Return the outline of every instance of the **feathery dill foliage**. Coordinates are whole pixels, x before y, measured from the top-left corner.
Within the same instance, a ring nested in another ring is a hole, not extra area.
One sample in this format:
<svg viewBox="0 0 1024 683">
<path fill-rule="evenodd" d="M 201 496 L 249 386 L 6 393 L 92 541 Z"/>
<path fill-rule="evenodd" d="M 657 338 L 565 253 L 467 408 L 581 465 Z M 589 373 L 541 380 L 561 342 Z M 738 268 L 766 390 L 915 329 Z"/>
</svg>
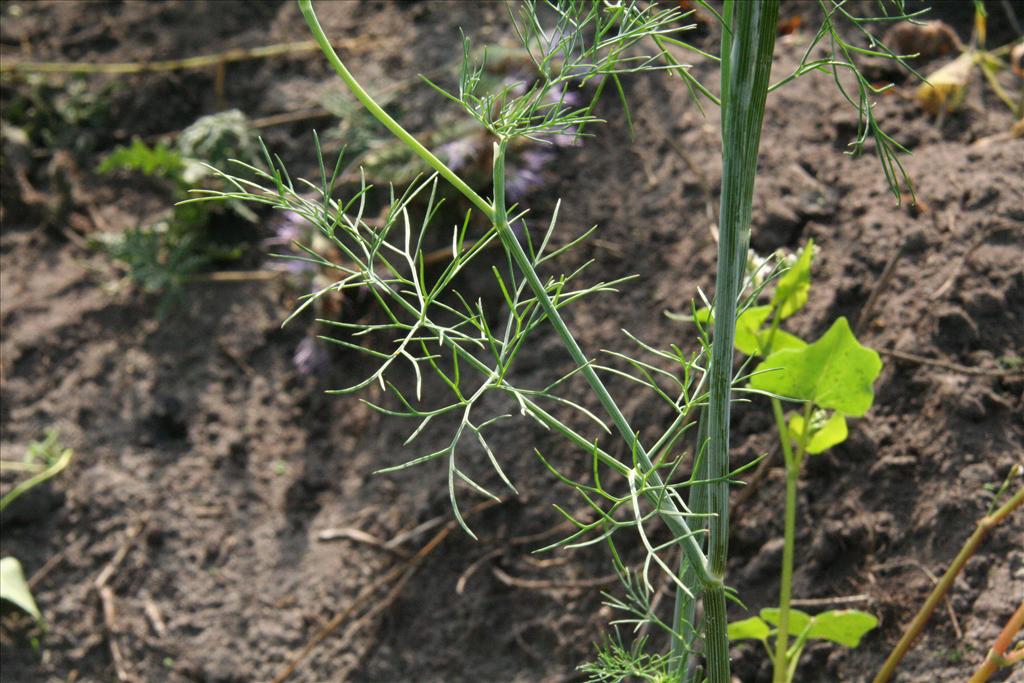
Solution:
<svg viewBox="0 0 1024 683">
<path fill-rule="evenodd" d="M 444 446 L 380 471 L 387 472 L 438 461 L 447 467 L 447 489 L 454 515 L 468 534 L 475 536 L 461 515 L 459 499 L 465 488 L 492 499 L 498 496 L 473 477 L 465 460 L 473 452 L 509 491 L 517 491 L 487 438 L 498 423 L 523 415 L 564 438 L 593 462 L 587 480 L 570 479 L 538 452 L 544 465 L 583 500 L 590 513 L 580 519 L 558 506 L 575 531 L 544 550 L 607 544 L 623 589 L 620 595 L 605 596 L 616 614 L 615 633 L 582 670 L 594 681 L 698 681 L 703 674 L 694 651 L 701 650 L 709 682 L 725 683 L 730 679 L 724 601 L 736 594 L 723 580 L 728 487 L 743 471 L 729 469 L 726 419 L 724 444 L 699 413 L 714 404 L 726 417 L 734 388 L 749 378 L 732 374 L 732 332 L 737 314 L 753 304 L 765 284 L 763 273 L 746 271 L 750 207 L 757 148 L 734 139 L 745 128 L 761 128 L 778 2 L 749 3 L 726 0 L 722 14 L 700 1 L 723 25 L 722 56 L 706 54 L 683 40 L 685 14 L 656 3 L 573 1 L 512 4 L 511 22 L 536 71 L 532 78 L 488 89 L 484 61 L 474 62 L 467 38 L 455 93 L 431 83 L 495 138 L 492 179 L 493 199 L 486 199 L 407 131 L 364 90 L 332 48 L 307 0 L 298 2 L 330 65 L 369 113 L 436 172 L 403 188 L 388 187 L 384 216 L 370 218 L 371 188 L 364 179 L 355 187 L 341 186 L 342 155 L 329 165 L 314 134 L 319 170 L 318 180 L 292 179 L 283 163 L 263 146 L 264 168 L 239 162 L 239 174 L 216 170 L 228 190 L 200 190 L 196 201 L 246 201 L 293 213 L 315 225 L 339 257 L 302 245 L 299 259 L 336 276 L 332 283 L 306 296 L 289 321 L 327 293 L 359 288 L 369 293 L 381 313 L 377 321 L 323 320 L 324 340 L 369 357 L 374 369 L 337 393 L 352 393 L 376 383 L 391 401 L 367 404 L 381 413 L 410 420 L 409 447 L 436 424 L 455 425 Z M 558 203 L 545 230 L 532 231 L 527 210 L 506 204 L 506 152 L 517 137 L 549 142 L 553 136 L 583 136 L 583 127 L 598 122 L 594 106 L 609 82 L 627 106 L 623 75 L 662 70 L 681 79 L 692 94 L 722 104 L 725 156 L 732 159 L 728 221 L 723 208 L 719 254 L 730 300 L 709 303 L 716 333 L 714 351 L 708 326 L 698 322 L 694 353 L 673 345 L 661 348 L 625 331 L 629 351 L 607 351 L 596 359 L 585 354 L 561 316 L 563 309 L 584 297 L 631 285 L 632 275 L 592 284 L 581 279 L 591 262 L 570 273 L 558 273 L 555 259 L 591 235 L 593 227 L 555 249 L 553 239 L 561 212 Z M 604 384 L 611 375 L 636 383 L 672 412 L 671 424 L 653 443 L 643 443 Z M 526 386 L 515 372 L 516 357 L 550 324 L 576 368 L 539 386 Z M 480 265 L 481 252 L 500 242 L 505 260 L 488 268 L 505 307 L 500 318 L 485 309 L 481 298 L 458 291 L 459 275 Z M 667 51 L 671 45 L 722 63 L 724 93 L 718 98 Z M 470 210 L 456 226 L 436 226 L 442 203 L 438 183 L 449 182 L 486 218 L 487 227 L 474 227 Z M 426 268 L 423 249 L 429 232 L 450 231 L 451 259 L 441 270 Z M 848 14 L 838 0 L 827 5 L 828 28 L 814 43 L 830 37 L 839 52 L 864 52 L 839 39 L 833 21 Z M 623 529 L 637 535 L 644 561 L 632 567 L 619 554 L 615 539 Z M 809 50 L 800 68 L 783 82 L 810 72 L 848 69 L 837 58 L 811 59 Z M 677 595 L 672 614 L 659 615 L 653 597 L 666 580 Z M 577 399 L 583 381 L 602 408 L 599 415 Z M 869 103 L 851 98 L 867 121 L 867 134 L 878 135 Z M 696 447 L 687 455 L 680 440 L 699 424 Z M 619 458 L 606 442 L 617 433 L 627 455 Z M 593 426 L 593 434 L 582 434 L 569 425 L 580 417 Z M 589 99 L 571 95 L 589 82 L 594 86 Z M 633 630 L 630 645 L 622 643 L 620 630 Z M 705 617 L 698 623 L 696 601 L 703 600 Z M 415 378 L 410 388 L 395 376 Z M 437 377 L 425 392 L 425 375 Z"/>
<path fill-rule="evenodd" d="M 695 26 L 678 24 L 682 16 L 677 10 L 659 11 L 653 6 L 641 7 L 634 3 L 602 3 L 585 0 L 541 4 L 554 17 L 553 26 L 543 26 L 536 0 L 509 6 L 512 25 L 535 68 L 538 77 L 532 84 L 512 83 L 493 91 L 483 89 L 487 56 L 486 47 L 482 59 L 474 63 L 468 37 L 463 36 L 463 59 L 458 82 L 458 96 L 426 80 L 430 85 L 461 106 L 483 127 L 499 139 L 546 136 L 561 134 L 575 135 L 584 124 L 601 121 L 591 113 L 607 78 L 615 84 L 624 106 L 628 107 L 619 76 L 661 69 L 681 69 L 682 65 L 666 62 L 664 48 L 657 42 L 654 54 L 632 54 L 629 49 L 646 42 L 670 38 Z M 572 106 L 568 93 L 582 88 L 595 78 L 600 82 L 586 107 Z"/>
<path fill-rule="evenodd" d="M 902 182 L 913 195 L 912 185 L 898 155 L 908 153 L 907 149 L 884 131 L 875 116 L 872 98 L 894 87 L 892 83 L 874 84 L 865 76 L 858 65 L 858 58 L 878 58 L 893 61 L 919 79 L 925 80 L 906 60 L 914 56 L 896 54 L 871 32 L 874 25 L 885 25 L 901 21 L 916 21 L 928 12 L 927 8 L 907 13 L 904 0 L 877 0 L 879 15 L 862 17 L 850 10 L 846 0 L 817 0 L 823 15 L 822 24 L 808 44 L 795 71 L 770 87 L 770 92 L 807 73 L 817 71 L 829 74 L 845 100 L 854 107 L 858 115 L 858 131 L 849 144 L 848 155 L 859 157 L 869 139 L 874 141 L 876 153 L 889 188 L 898 199 Z M 863 42 L 861 46 L 846 36 L 849 31 Z M 853 78 L 852 87 L 842 79 L 844 74 Z"/>
</svg>

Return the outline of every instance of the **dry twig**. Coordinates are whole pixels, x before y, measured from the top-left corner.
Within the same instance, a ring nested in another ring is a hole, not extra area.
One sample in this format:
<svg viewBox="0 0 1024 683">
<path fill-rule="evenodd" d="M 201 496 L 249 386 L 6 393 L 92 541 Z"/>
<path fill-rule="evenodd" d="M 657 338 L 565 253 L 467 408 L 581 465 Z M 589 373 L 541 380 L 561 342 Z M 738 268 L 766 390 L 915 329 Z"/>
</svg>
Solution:
<svg viewBox="0 0 1024 683">
<path fill-rule="evenodd" d="M 876 349 L 879 353 L 910 362 L 925 365 L 929 365 L 942 368 L 963 374 L 975 376 L 1001 377 L 1015 380 L 1024 378 L 1024 374 L 1017 370 L 1005 369 L 993 369 L 970 367 L 938 359 L 930 358 L 892 349 Z"/>
<path fill-rule="evenodd" d="M 412 556 L 363 588 L 349 606 L 334 616 L 311 638 L 273 679 L 273 683 L 281 683 L 287 679 L 320 643 L 377 593 L 380 588 L 395 582 L 385 598 L 359 620 L 358 624 L 379 614 L 396 600 L 402 589 L 426 557 L 437 548 L 448 535 L 458 527 L 458 523 L 451 519 L 423 546 Z M 462 517 L 466 518 L 505 502 L 504 500 L 487 500 L 465 512 Z"/>
<path fill-rule="evenodd" d="M 888 285 L 894 274 L 897 265 L 905 250 L 906 240 L 900 247 L 895 251 L 886 264 L 882 273 L 875 283 L 869 296 L 857 318 L 854 330 L 858 338 L 862 335 L 874 312 L 879 296 L 888 289 Z"/>
<path fill-rule="evenodd" d="M 103 623 L 113 664 L 118 681 L 125 683 L 132 683 L 137 679 L 129 673 L 117 638 L 118 628 L 117 623 L 116 598 L 113 589 L 108 585 L 135 544 L 136 540 L 148 523 L 148 516 L 143 516 L 135 525 L 128 529 L 123 543 L 93 581 L 92 587 L 97 593 L 102 611 Z"/>
</svg>

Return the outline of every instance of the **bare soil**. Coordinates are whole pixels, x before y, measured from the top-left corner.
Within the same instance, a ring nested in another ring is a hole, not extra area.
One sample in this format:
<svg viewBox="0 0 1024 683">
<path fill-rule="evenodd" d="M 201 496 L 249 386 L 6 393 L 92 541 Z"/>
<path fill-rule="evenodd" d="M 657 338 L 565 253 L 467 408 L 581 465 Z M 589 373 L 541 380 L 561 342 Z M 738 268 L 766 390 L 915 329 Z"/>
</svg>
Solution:
<svg viewBox="0 0 1024 683">
<path fill-rule="evenodd" d="M 556 538 L 559 518 L 550 505 L 569 496 L 530 453 L 536 446 L 572 473 L 586 473 L 589 460 L 525 420 L 493 441 L 523 496 L 477 513 L 471 521 L 481 541 L 450 532 L 400 585 L 380 582 L 449 522 L 445 467 L 435 463 L 386 477 L 371 471 L 407 459 L 408 423 L 381 417 L 353 398 L 324 395 L 364 371 L 360 357 L 333 351 L 328 368 L 312 377 L 298 373 L 291 356 L 313 326 L 308 319 L 280 329 L 296 295 L 280 279 L 190 284 L 186 304 L 161 317 L 158 298 L 111 285 L 118 276 L 105 255 L 85 245 L 92 232 L 131 229 L 170 201 L 163 188 L 130 176 L 99 176 L 96 163 L 116 144 L 182 129 L 200 116 L 232 106 L 255 118 L 318 106 L 318 93 L 339 87 L 316 52 L 296 56 L 230 64 L 221 89 L 212 70 L 89 78 L 90 89 L 112 87 L 105 125 L 73 131 L 57 147 L 5 148 L 0 253 L 2 456 L 14 460 L 51 425 L 76 452 L 70 470 L 26 496 L 3 520 L 3 554 L 21 558 L 47 622 L 43 633 L 5 610 L 1 648 L 4 682 L 118 680 L 217 682 L 269 681 L 338 614 L 345 618 L 290 675 L 289 681 L 572 681 L 612 614 L 599 604 L 610 568 L 601 551 L 535 556 L 529 551 Z M 852 424 L 849 441 L 809 462 L 800 486 L 799 561 L 794 593 L 801 599 L 847 597 L 882 621 L 857 651 L 811 646 L 798 675 L 800 681 L 867 681 L 989 504 L 984 485 L 998 483 L 1024 455 L 1024 375 L 1013 367 L 1024 355 L 1024 140 L 990 138 L 1009 131 L 1013 118 L 991 92 L 975 81 L 965 106 L 938 126 L 911 101 L 912 80 L 876 100 L 881 124 L 914 153 L 904 159 L 920 204 L 896 206 L 873 156 L 845 156 L 857 119 L 826 77 L 807 76 L 769 98 L 754 210 L 753 246 L 763 252 L 816 240 L 812 303 L 793 320 L 795 332 L 811 339 L 844 314 L 886 361 L 872 412 Z M 548 187 L 527 200 L 537 225 L 562 198 L 560 243 L 598 223 L 598 236 L 561 261 L 567 271 L 594 258 L 593 281 L 638 273 L 636 286 L 581 302 L 568 316 L 588 352 L 622 346 L 622 327 L 658 344 L 685 341 L 692 331 L 663 314 L 687 309 L 698 288 L 711 292 L 716 249 L 711 230 L 720 174 L 717 114 L 701 115 L 677 80 L 653 76 L 627 80 L 636 134 L 632 139 L 614 97 L 601 104 L 606 124 L 582 147 L 562 150 Z M 211 2 L 4 3 L 0 43 L 3 59 L 108 62 L 166 59 L 308 38 L 293 2 Z M 317 10 L 330 37 L 348 41 L 350 67 L 371 90 L 456 63 L 460 25 L 480 43 L 509 37 L 503 6 L 429 2 L 401 4 L 321 2 Z M 1017 515 L 989 537 L 901 669 L 899 682 L 964 681 L 1024 595 L 1024 519 Z M 777 461 L 737 506 L 729 578 L 752 609 L 775 604 L 781 547 L 783 472 Z M 771 412 L 756 402 L 736 409 L 733 458 L 738 465 L 773 449 Z M 309 128 L 329 129 L 336 121 L 319 118 L 260 131 L 297 173 L 313 173 Z M 544 334 L 515 369 L 525 382 L 572 368 L 553 336 Z M 654 433 L 670 419 L 651 397 L 624 383 L 612 385 L 638 430 Z M 426 130 L 442 101 L 416 88 L 398 106 L 413 129 Z M 734 649 L 736 676 L 746 683 L 771 679 L 761 649 L 743 645 Z M 804 16 L 803 29 L 778 41 L 778 74 L 795 66 L 814 17 Z M 966 40 L 971 16 L 948 4 L 940 9 Z M 2 114 L 29 84 L 4 77 Z M 432 520 L 438 521 L 392 550 L 375 545 Z M 263 226 L 237 269 L 259 268 Z M 1014 38 L 994 9 L 992 40 Z M 698 61 L 693 72 L 714 85 L 714 65 Z M 108 615 L 105 621 L 97 580 L 106 569 Z M 331 528 L 362 531 L 327 542 L 320 535 Z M 810 15 L 809 5 L 789 3 L 786 17 Z M 447 437 L 440 429 L 419 446 L 424 452 Z M 483 276 L 479 296 L 501 301 Z M 35 196 L 9 172 L 21 172 Z M 362 315 L 357 300 L 343 314 Z"/>
</svg>

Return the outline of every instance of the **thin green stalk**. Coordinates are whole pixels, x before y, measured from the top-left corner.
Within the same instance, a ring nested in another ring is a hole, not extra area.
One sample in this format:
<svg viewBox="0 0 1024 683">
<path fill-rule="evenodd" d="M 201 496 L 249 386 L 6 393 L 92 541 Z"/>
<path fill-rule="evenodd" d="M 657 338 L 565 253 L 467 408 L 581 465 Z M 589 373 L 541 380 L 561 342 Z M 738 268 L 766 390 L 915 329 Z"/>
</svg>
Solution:
<svg viewBox="0 0 1024 683">
<path fill-rule="evenodd" d="M 797 488 L 801 465 L 805 453 L 809 429 L 805 427 L 795 456 L 789 444 L 789 435 L 780 401 L 773 399 L 773 410 L 782 441 L 785 458 L 786 484 L 784 527 L 784 542 L 779 601 L 778 629 L 773 660 L 774 668 L 773 683 L 787 683 L 789 668 L 788 653 L 789 643 L 789 623 L 794 557 L 797 498 Z M 804 408 L 804 424 L 808 426 L 812 405 L 808 401 Z"/>
<path fill-rule="evenodd" d="M 722 126 L 723 164 L 715 302 L 715 322 L 710 369 L 710 390 L 708 412 L 708 505 L 711 513 L 708 557 L 711 575 L 719 580 L 719 588 L 704 591 L 705 623 L 705 644 L 709 681 L 716 683 L 730 681 L 725 593 L 720 587 L 725 574 L 728 548 L 729 514 L 728 488 L 730 412 L 734 341 L 737 306 L 748 250 L 753 189 L 776 31 L 779 2 L 775 0 L 760 2 L 725 1 L 724 13 L 727 23 L 723 29 L 722 80 Z"/>
<path fill-rule="evenodd" d="M 299 6 L 314 37 L 331 66 L 364 107 L 394 135 L 434 169 L 465 196 L 490 219 L 494 219 L 494 208 L 437 157 L 410 134 L 396 121 L 363 89 L 338 56 L 320 25 L 312 7 L 312 0 L 299 0 Z"/>
<path fill-rule="evenodd" d="M 680 578 L 694 596 L 692 600 L 681 591 L 677 591 L 673 619 L 674 638 L 672 643 L 670 672 L 677 680 L 692 683 L 692 676 L 696 671 L 690 665 L 690 656 L 696 630 L 696 600 L 704 598 L 695 574 L 684 556 L 680 560 Z M 704 451 L 707 435 L 707 420 L 699 418 L 697 438 L 694 450 L 696 462 L 692 477 L 699 482 L 707 479 L 706 457 L 700 457 Z M 707 485 L 692 486 L 689 495 L 688 506 L 697 520 L 705 520 L 708 511 L 707 502 Z M 702 549 L 706 551 L 706 537 L 702 542 Z"/>
<path fill-rule="evenodd" d="M 585 378 L 614 422 L 619 433 L 647 471 L 653 469 L 653 463 L 602 382 L 593 369 L 558 312 L 528 257 L 510 229 L 504 204 L 504 162 L 502 150 L 496 150 L 495 167 L 495 190 L 496 200 L 493 205 L 484 199 L 383 110 L 354 78 L 333 49 L 313 11 L 311 0 L 299 0 L 299 6 L 314 37 L 332 66 L 346 85 L 373 116 L 416 154 L 430 165 L 498 226 L 502 242 L 523 274 L 545 313 Z M 654 493 L 664 484 L 655 471 L 648 477 L 650 482 L 648 497 L 659 504 L 662 519 L 680 541 L 683 551 L 692 564 L 702 585 L 713 585 L 721 583 L 708 573 L 707 562 L 697 540 L 671 498 Z"/>
<path fill-rule="evenodd" d="M 720 584 L 708 572 L 706 559 L 696 536 L 683 519 L 671 498 L 658 494 L 664 485 L 647 452 L 640 443 L 625 417 L 590 363 L 552 301 L 525 251 L 512 231 L 508 221 L 504 200 L 504 163 L 507 140 L 495 145 L 494 158 L 494 181 L 495 207 L 494 220 L 504 247 L 508 251 L 573 360 L 615 425 L 618 432 L 637 457 L 648 476 L 650 492 L 647 496 L 659 506 L 659 512 L 666 525 L 679 541 L 688 560 L 693 563 L 701 584 L 705 586 Z"/>
<path fill-rule="evenodd" d="M 73 453 L 71 449 L 65 449 L 61 454 L 56 461 L 44 470 L 26 479 L 18 484 L 0 499 L 0 512 L 21 495 L 33 487 L 48 480 L 66 468 L 70 461 Z"/>
</svg>

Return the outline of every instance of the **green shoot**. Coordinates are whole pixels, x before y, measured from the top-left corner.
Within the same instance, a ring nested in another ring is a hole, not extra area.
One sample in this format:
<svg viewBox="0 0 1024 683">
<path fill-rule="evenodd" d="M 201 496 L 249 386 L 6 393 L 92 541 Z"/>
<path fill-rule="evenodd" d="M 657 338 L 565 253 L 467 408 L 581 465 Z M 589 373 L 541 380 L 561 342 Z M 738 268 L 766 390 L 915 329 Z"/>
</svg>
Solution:
<svg viewBox="0 0 1024 683">
<path fill-rule="evenodd" d="M 814 243 L 810 240 L 789 268 L 777 281 L 769 304 L 747 308 L 737 319 L 736 348 L 746 354 L 764 357 L 751 374 L 749 388 L 770 397 L 785 461 L 786 483 L 783 560 L 780 585 L 779 608 L 762 610 L 761 615 L 730 625 L 730 639 L 756 639 L 762 641 L 774 663 L 774 683 L 793 682 L 800 657 L 808 639 L 820 638 L 856 648 L 862 635 L 878 622 L 867 613 L 846 610 L 825 612 L 813 617 L 790 608 L 795 547 L 797 481 L 805 458 L 825 451 L 847 439 L 847 417 L 863 417 L 874 401 L 873 385 L 883 366 L 877 352 L 862 346 L 855 338 L 845 318 L 838 318 L 824 335 L 810 344 L 781 329 L 779 324 L 804 308 L 810 294 Z M 797 410 L 786 420 L 782 401 L 796 403 Z M 709 319 L 710 313 L 705 309 L 695 317 Z M 757 272 L 747 274 L 753 285 Z"/>
<path fill-rule="evenodd" d="M 25 456 L 21 461 L 0 461 L 0 470 L 6 470 L 31 473 L 31 475 L 19 482 L 0 498 L 0 513 L 21 496 L 34 487 L 44 483 L 64 470 L 70 462 L 73 452 L 63 447 L 56 430 L 50 429 L 42 441 L 30 443 Z M 0 560 L 0 599 L 9 601 L 30 615 L 38 622 L 42 622 L 42 615 L 33 597 L 20 563 L 15 557 L 5 557 Z"/>
<path fill-rule="evenodd" d="M 0 461 L 0 469 L 27 472 L 31 472 L 31 476 L 18 483 L 0 498 L 0 513 L 25 492 L 57 475 L 69 464 L 73 453 L 71 449 L 64 448 L 61 444 L 56 430 L 49 430 L 42 442 L 34 442 L 29 445 L 25 458 L 21 461 Z"/>
</svg>

